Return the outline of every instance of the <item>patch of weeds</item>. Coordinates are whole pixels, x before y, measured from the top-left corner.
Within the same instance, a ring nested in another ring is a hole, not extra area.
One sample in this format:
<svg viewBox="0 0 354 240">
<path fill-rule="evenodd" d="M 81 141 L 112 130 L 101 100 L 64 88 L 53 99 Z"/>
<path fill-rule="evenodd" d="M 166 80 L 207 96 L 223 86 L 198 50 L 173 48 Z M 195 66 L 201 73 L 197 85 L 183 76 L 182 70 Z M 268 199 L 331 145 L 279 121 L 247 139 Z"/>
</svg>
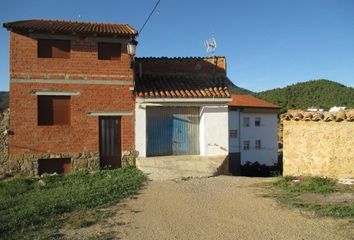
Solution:
<svg viewBox="0 0 354 240">
<path fill-rule="evenodd" d="M 311 202 L 303 200 L 303 196 L 308 193 L 318 195 L 328 199 L 331 194 L 336 192 L 339 194 L 347 192 L 354 194 L 351 187 L 340 186 L 336 184 L 335 180 L 317 177 L 297 178 L 290 176 L 278 177 L 275 182 L 272 183 L 273 188 L 271 189 L 271 193 L 267 193 L 267 197 L 274 197 L 280 202 L 288 206 L 309 210 L 315 212 L 319 216 L 326 216 L 344 218 L 354 218 L 354 202 L 327 203 L 322 200 L 322 202 Z M 354 220 L 349 221 L 354 223 Z"/>
<path fill-rule="evenodd" d="M 320 204 L 306 203 L 296 202 L 292 205 L 298 208 L 302 208 L 315 211 L 318 215 L 323 216 L 339 217 L 341 218 L 350 217 L 354 217 L 354 203 L 353 205 L 345 204 L 328 204 L 324 205 Z"/>
<path fill-rule="evenodd" d="M 0 239 L 38 239 L 41 232 L 45 233 L 49 228 L 49 234 L 45 234 L 47 239 L 53 239 L 59 237 L 50 237 L 50 235 L 55 236 L 56 232 L 64 224 L 63 215 L 74 212 L 84 212 L 112 205 L 118 202 L 122 199 L 136 194 L 145 180 L 145 175 L 139 170 L 133 167 L 125 167 L 115 170 L 103 170 L 92 173 L 84 171 L 76 172 L 70 175 L 60 176 L 46 176 L 40 180 L 33 178 L 14 179 L 0 182 Z M 84 219 L 78 222 L 76 226 L 86 226 L 93 223 L 94 219 Z"/>
<path fill-rule="evenodd" d="M 284 177 L 280 177 L 272 184 L 275 186 L 284 190 L 292 192 L 305 193 L 319 193 L 323 194 L 336 192 L 340 191 L 340 188 L 336 186 L 336 182 L 334 180 L 326 178 L 315 177 L 311 177 L 302 179 L 295 179 L 294 177 L 290 176 L 286 176 Z"/>
</svg>

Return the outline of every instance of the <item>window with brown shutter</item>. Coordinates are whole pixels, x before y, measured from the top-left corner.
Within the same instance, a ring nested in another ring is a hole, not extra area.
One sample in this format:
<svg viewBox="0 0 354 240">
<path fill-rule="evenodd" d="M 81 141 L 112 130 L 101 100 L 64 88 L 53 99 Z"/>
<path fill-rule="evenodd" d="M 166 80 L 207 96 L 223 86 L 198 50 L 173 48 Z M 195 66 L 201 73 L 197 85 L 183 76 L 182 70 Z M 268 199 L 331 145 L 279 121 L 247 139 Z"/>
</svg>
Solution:
<svg viewBox="0 0 354 240">
<path fill-rule="evenodd" d="M 98 59 L 101 60 L 120 60 L 121 56 L 121 44 L 119 43 L 115 43 L 99 42 L 98 45 Z"/>
<path fill-rule="evenodd" d="M 70 58 L 70 40 L 63 40 L 43 39 L 38 39 L 38 49 L 37 47 L 38 53 L 38 57 L 41 58 Z"/>
<path fill-rule="evenodd" d="M 38 125 L 69 125 L 70 123 L 70 96 L 38 96 Z"/>
</svg>

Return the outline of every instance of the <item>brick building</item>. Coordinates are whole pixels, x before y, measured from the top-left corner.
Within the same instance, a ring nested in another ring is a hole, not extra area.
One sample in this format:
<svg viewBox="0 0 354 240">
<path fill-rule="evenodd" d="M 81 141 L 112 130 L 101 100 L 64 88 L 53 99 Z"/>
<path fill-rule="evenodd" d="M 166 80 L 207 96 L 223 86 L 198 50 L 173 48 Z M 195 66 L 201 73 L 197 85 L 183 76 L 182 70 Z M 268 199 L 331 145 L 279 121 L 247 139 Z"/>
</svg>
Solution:
<svg viewBox="0 0 354 240">
<path fill-rule="evenodd" d="M 138 32 L 128 24 L 115 24 L 46 20 L 26 20 L 24 21 L 9 22 L 2 25 L 10 31 L 10 120 L 9 157 L 11 170 L 34 174 L 54 170 L 61 172 L 68 172 L 72 169 L 86 168 L 93 169 L 109 165 L 118 168 L 121 164 L 121 157 L 134 149 L 134 118 L 135 98 L 133 93 L 134 83 L 133 57 L 127 53 L 127 46 L 131 47 Z"/>
<path fill-rule="evenodd" d="M 182 172 L 201 172 L 212 175 L 216 172 L 221 172 L 228 159 L 228 109 L 227 104 L 231 99 L 228 90 L 229 80 L 226 74 L 226 57 L 150 58 L 134 58 L 134 48 L 136 44 L 135 38 L 139 33 L 127 24 L 114 24 L 47 20 L 26 20 L 3 24 L 10 32 L 10 102 L 9 151 L 8 172 L 21 172 L 27 174 L 40 174 L 44 172 L 68 172 L 82 168 L 92 170 L 107 166 L 116 168 L 138 156 L 137 166 L 143 169 L 151 163 L 158 172 L 176 163 L 176 155 L 194 155 L 186 162 L 180 161 Z M 153 158 L 161 156 L 173 157 L 162 166 L 162 160 Z"/>
</svg>

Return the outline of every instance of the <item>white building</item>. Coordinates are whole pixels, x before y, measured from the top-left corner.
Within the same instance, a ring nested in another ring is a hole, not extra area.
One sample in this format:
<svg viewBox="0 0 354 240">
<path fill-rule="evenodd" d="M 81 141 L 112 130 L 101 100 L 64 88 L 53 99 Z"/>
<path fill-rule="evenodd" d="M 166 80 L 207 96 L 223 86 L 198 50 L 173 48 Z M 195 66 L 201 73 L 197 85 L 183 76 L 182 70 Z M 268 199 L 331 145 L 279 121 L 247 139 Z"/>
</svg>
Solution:
<svg viewBox="0 0 354 240">
<path fill-rule="evenodd" d="M 231 99 L 226 86 L 228 80 L 226 76 L 226 59 L 222 57 L 210 58 L 137 58 L 136 62 L 138 71 L 135 88 L 136 95 L 135 116 L 135 148 L 138 154 L 136 165 L 152 178 L 160 179 L 166 177 L 208 176 L 223 172 L 226 166 L 227 172 L 228 145 L 228 103 Z"/>
<path fill-rule="evenodd" d="M 258 162 L 269 166 L 277 163 L 278 158 L 277 115 L 279 107 L 250 95 L 232 95 L 232 100 L 229 104 L 229 164 L 230 172 L 237 174 L 240 172 L 240 165 L 243 165 L 247 162 Z"/>
<path fill-rule="evenodd" d="M 330 107 L 329 112 L 337 112 L 342 111 L 346 109 L 346 107 L 339 106 L 335 106 L 331 108 Z"/>
</svg>

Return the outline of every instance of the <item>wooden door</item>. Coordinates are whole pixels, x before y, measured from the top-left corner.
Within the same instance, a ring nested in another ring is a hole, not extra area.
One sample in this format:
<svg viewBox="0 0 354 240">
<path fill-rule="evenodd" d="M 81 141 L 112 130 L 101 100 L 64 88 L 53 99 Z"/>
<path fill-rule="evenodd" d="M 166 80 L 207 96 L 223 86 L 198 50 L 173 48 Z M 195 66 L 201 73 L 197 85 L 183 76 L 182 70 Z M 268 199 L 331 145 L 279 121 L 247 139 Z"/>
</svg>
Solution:
<svg viewBox="0 0 354 240">
<path fill-rule="evenodd" d="M 99 117 L 99 133 L 100 167 L 117 168 L 121 167 L 121 121 L 120 117 Z"/>
</svg>

